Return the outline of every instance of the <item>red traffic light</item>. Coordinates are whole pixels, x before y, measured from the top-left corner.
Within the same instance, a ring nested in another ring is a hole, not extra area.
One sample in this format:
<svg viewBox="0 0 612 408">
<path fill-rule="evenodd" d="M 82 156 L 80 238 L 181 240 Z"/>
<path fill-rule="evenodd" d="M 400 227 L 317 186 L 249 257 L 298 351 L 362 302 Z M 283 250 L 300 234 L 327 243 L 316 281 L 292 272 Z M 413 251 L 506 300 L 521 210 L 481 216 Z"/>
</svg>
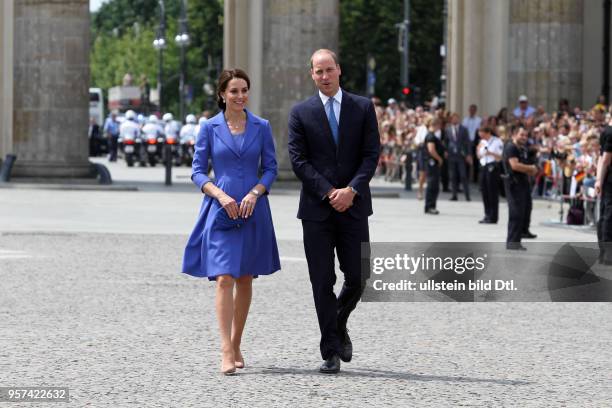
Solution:
<svg viewBox="0 0 612 408">
<path fill-rule="evenodd" d="M 412 90 L 408 87 L 404 87 L 402 90 L 402 94 L 405 95 L 409 95 L 411 91 Z"/>
</svg>

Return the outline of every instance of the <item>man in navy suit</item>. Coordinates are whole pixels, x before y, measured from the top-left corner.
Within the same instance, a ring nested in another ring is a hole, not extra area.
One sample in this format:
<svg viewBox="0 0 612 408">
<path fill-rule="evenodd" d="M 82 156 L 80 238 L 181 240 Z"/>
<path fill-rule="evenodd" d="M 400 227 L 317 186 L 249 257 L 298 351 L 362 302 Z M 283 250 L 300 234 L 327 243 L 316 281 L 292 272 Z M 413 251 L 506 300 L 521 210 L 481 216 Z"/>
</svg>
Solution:
<svg viewBox="0 0 612 408">
<path fill-rule="evenodd" d="M 448 161 L 452 184 L 452 195 L 451 200 L 456 202 L 459 182 L 462 184 L 466 199 L 466 201 L 470 201 L 469 183 L 466 166 L 472 164 L 472 157 L 471 155 L 472 149 L 467 128 L 461 125 L 459 116 L 456 112 L 451 115 L 451 122 L 447 128 L 445 137 L 448 156 Z"/>
<path fill-rule="evenodd" d="M 320 348 L 323 361 L 318 371 L 332 374 L 340 371 L 340 360 L 348 362 L 352 359 L 352 344 L 346 328 L 348 318 L 361 297 L 369 272 L 369 261 L 367 252 L 364 260 L 366 264 L 362 275 L 361 242 L 369 243 L 368 217 L 373 213 L 369 183 L 374 174 L 379 157 L 380 145 L 377 121 L 373 104 L 366 98 L 351 94 L 341 89 L 339 83 L 341 71 L 336 54 L 328 49 L 320 49 L 313 54 L 310 61 L 311 76 L 318 89 L 317 94 L 295 106 L 290 113 L 288 147 L 293 170 L 302 183 L 298 217 L 302 220 L 305 251 L 321 335 Z M 333 290 L 335 280 L 334 248 L 338 256 L 340 267 L 345 277 L 342 289 L 337 297 Z"/>
</svg>

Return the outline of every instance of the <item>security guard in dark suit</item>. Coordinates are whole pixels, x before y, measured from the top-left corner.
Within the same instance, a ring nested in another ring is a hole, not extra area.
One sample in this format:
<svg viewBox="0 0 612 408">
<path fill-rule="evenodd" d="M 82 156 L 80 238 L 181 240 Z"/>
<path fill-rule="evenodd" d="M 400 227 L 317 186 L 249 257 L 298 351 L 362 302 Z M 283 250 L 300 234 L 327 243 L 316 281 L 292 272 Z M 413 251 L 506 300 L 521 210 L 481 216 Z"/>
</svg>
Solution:
<svg viewBox="0 0 612 408">
<path fill-rule="evenodd" d="M 428 122 L 428 133 L 425 139 L 426 153 L 426 168 L 427 184 L 425 198 L 425 213 L 435 215 L 440 214 L 436 207 L 440 182 L 440 171 L 444 161 L 445 149 L 442 140 L 436 134 L 441 129 L 441 121 L 438 117 Z"/>
<path fill-rule="evenodd" d="M 595 187 L 596 193 L 601 197 L 600 202 L 600 216 L 597 233 L 600 247 L 600 262 L 607 265 L 612 265 L 612 127 L 608 124 L 600 136 L 601 154 L 597 168 L 597 175 Z"/>
<path fill-rule="evenodd" d="M 522 239 L 534 239 L 538 236 L 530 231 L 531 214 L 533 206 L 533 199 L 531 194 L 529 194 L 529 198 L 527 206 L 528 208 L 527 217 L 525 220 L 522 231 Z M 537 162 L 537 156 L 538 146 L 534 140 L 530 138 L 528 132 L 528 138 L 526 143 L 524 147 L 527 151 L 527 164 L 535 165 Z M 535 177 L 528 177 L 529 183 L 530 191 L 532 191 L 535 183 Z"/>
<path fill-rule="evenodd" d="M 506 248 L 512 250 L 527 250 L 521 244 L 522 232 L 526 221 L 530 215 L 530 189 L 529 176 L 533 176 L 537 173 L 537 169 L 535 165 L 529 164 L 528 153 L 526 148 L 527 138 L 527 131 L 521 124 L 513 129 L 512 134 L 512 141 L 506 144 L 503 152 L 504 182 L 509 210 L 508 231 L 507 235 Z"/>
</svg>

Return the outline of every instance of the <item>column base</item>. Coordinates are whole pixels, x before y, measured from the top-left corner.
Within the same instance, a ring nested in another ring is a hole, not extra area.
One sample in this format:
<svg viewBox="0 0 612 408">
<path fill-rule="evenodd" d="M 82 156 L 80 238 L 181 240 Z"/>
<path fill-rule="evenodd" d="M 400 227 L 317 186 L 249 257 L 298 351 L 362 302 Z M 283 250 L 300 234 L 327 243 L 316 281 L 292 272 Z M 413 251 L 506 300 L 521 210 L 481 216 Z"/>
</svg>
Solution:
<svg viewBox="0 0 612 408">
<path fill-rule="evenodd" d="M 68 162 L 23 161 L 20 161 L 18 156 L 11 174 L 11 178 L 22 178 L 35 179 L 44 182 L 45 180 L 58 179 L 96 179 L 97 175 L 96 171 L 88 161 Z"/>
</svg>

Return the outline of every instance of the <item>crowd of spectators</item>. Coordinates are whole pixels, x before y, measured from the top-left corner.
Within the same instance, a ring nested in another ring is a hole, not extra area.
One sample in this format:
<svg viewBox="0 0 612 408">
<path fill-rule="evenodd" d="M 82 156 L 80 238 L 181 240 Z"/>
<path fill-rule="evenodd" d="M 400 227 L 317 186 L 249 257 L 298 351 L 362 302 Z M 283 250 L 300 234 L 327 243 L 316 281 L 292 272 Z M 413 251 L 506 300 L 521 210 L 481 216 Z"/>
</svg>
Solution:
<svg viewBox="0 0 612 408">
<path fill-rule="evenodd" d="M 583 197 L 588 201 L 593 198 L 597 161 L 600 155 L 599 137 L 612 113 L 612 106 L 607 105 L 603 96 L 599 97 L 595 105 L 587 110 L 577 107 L 572 108 L 566 99 L 560 100 L 556 111 L 547 113 L 542 106 L 530 107 L 528 97 L 522 94 L 515 109 L 502 108 L 496 115 L 479 117 L 476 106 L 472 105 L 461 123 L 469 130 L 471 144 L 478 145 L 478 128 L 487 126 L 505 143 L 509 140 L 512 127 L 521 123 L 529 133 L 529 152 L 539 171 L 533 182 L 533 195 L 553 198 L 564 197 Z M 428 132 L 427 126 L 436 117 L 443 123 L 444 130 L 453 114 L 442 107 L 421 106 L 411 109 L 391 98 L 384 105 L 379 98 L 373 97 L 378 120 L 382 146 L 377 175 L 391 181 L 396 180 L 405 182 L 408 190 L 415 179 L 419 180 L 418 198 L 422 198 L 422 189 L 424 178 L 418 164 L 418 153 Z M 437 131 L 437 137 L 444 137 L 444 132 Z M 477 169 L 471 169 L 472 176 Z"/>
</svg>

